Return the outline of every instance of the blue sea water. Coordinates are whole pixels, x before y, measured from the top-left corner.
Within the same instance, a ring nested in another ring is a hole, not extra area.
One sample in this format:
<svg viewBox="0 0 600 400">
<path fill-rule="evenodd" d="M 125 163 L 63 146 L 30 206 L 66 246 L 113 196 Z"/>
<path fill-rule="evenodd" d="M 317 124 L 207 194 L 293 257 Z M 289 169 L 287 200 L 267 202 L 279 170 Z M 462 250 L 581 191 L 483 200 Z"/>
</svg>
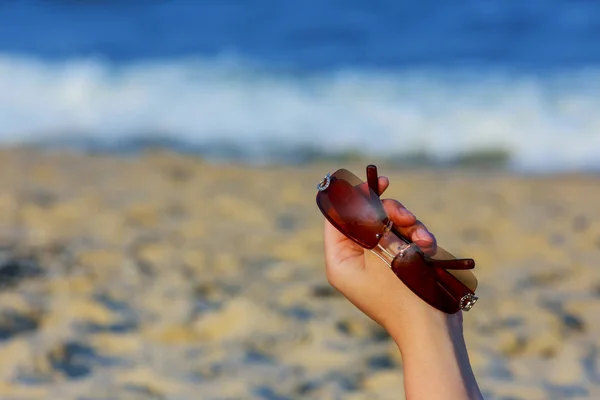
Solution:
<svg viewBox="0 0 600 400">
<path fill-rule="evenodd" d="M 269 0 L 6 0 L 0 2 L 0 143 L 88 140 L 99 146 L 135 139 L 169 138 L 181 144 L 215 150 L 234 145 L 249 156 L 260 158 L 270 149 L 311 149 L 324 152 L 360 151 L 368 155 L 389 156 L 423 152 L 442 161 L 470 152 L 501 150 L 509 153 L 515 169 L 546 171 L 600 168 L 600 2 L 588 0 L 503 1 L 305 0 L 292 2 Z"/>
</svg>

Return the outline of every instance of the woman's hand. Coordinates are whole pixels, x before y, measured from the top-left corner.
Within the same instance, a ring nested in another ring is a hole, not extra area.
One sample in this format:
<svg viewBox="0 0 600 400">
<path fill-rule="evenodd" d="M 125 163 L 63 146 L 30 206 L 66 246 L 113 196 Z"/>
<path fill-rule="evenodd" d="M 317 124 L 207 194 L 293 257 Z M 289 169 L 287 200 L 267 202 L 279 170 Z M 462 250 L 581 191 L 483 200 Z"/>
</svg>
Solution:
<svg viewBox="0 0 600 400">
<path fill-rule="evenodd" d="M 450 316 L 428 305 L 403 284 L 383 261 L 342 234 L 326 220 L 324 230 L 326 273 L 328 281 L 361 311 L 385 328 L 398 345 L 403 359 L 406 398 L 423 400 L 434 399 L 482 399 L 481 395 L 471 369 L 462 331 L 462 312 Z M 435 253 L 436 239 L 418 219 L 398 201 L 388 199 L 383 201 L 386 212 L 400 233 L 413 241 L 426 253 Z M 379 193 L 383 193 L 389 185 L 387 177 L 379 177 Z"/>
<path fill-rule="evenodd" d="M 331 285 L 343 294 L 346 298 L 367 315 L 389 331 L 394 331 L 399 328 L 399 314 L 406 313 L 410 314 L 436 311 L 424 302 L 405 286 L 383 262 L 341 233 L 326 220 L 324 230 L 325 252 L 327 272 L 327 277 Z M 427 252 L 434 251 L 436 244 L 435 238 L 415 216 L 396 200 L 387 199 L 383 201 L 384 206 L 395 227 L 399 230 L 401 234 L 411 239 L 422 249 Z M 385 177 L 379 177 L 379 193 L 383 193 L 389 185 L 389 180 Z"/>
</svg>

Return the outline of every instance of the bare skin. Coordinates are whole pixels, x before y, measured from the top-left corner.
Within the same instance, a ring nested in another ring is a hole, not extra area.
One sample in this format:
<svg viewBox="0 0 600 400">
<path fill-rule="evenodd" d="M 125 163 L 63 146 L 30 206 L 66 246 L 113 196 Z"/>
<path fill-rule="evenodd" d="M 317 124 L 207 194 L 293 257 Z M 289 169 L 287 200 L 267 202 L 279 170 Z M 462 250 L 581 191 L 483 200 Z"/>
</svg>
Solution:
<svg viewBox="0 0 600 400">
<path fill-rule="evenodd" d="M 463 335 L 462 312 L 452 315 L 447 315 L 426 304 L 404 285 L 382 261 L 343 235 L 325 220 L 324 234 L 327 280 L 354 305 L 372 319 L 386 329 L 398 346 L 403 360 L 405 393 L 407 399 L 429 400 L 448 399 L 456 400 L 469 399 L 483 399 L 470 365 Z M 382 201 L 389 216 L 402 234 L 410 238 L 425 250 L 436 248 L 436 239 L 415 216 L 396 200 L 387 199 Z M 381 194 L 390 186 L 387 177 L 379 177 L 379 189 Z"/>
</svg>

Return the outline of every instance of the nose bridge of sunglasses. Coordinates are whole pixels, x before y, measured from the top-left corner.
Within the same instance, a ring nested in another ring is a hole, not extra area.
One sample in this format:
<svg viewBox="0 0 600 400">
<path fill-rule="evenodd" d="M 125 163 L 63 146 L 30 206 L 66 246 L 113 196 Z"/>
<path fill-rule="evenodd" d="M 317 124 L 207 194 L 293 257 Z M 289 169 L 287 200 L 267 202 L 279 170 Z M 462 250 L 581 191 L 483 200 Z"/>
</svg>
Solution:
<svg viewBox="0 0 600 400">
<path fill-rule="evenodd" d="M 408 243 L 404 240 L 396 235 L 391 229 L 392 225 L 391 219 L 387 224 L 385 232 L 381 236 L 377 246 L 370 250 L 386 263 L 390 268 L 394 259 L 398 256 L 401 258 L 410 253 L 420 251 L 416 243 Z"/>
</svg>

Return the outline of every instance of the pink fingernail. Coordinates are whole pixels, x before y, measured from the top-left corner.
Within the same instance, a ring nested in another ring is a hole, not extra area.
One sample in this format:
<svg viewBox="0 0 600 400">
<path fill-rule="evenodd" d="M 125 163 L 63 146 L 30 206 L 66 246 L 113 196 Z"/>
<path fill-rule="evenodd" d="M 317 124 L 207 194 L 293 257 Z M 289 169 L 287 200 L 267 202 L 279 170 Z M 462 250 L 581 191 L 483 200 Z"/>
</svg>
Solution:
<svg viewBox="0 0 600 400">
<path fill-rule="evenodd" d="M 416 236 L 416 240 L 429 240 L 431 239 L 431 235 L 425 228 L 421 227 L 415 231 L 414 236 Z"/>
<path fill-rule="evenodd" d="M 399 212 L 403 215 L 409 217 L 415 217 L 413 213 L 410 212 L 410 211 L 403 207 L 399 207 Z"/>
</svg>

